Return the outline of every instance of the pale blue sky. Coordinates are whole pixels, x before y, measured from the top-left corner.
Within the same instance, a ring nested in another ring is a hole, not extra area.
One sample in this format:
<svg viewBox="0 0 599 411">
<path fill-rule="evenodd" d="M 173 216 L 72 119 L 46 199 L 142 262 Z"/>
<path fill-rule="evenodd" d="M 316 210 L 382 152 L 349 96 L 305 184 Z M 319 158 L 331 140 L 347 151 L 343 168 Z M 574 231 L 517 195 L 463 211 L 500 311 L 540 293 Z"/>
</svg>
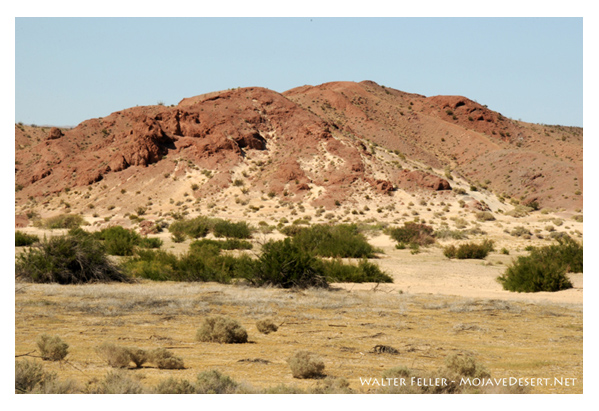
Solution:
<svg viewBox="0 0 599 411">
<path fill-rule="evenodd" d="M 353 81 L 371 80 L 388 87 L 429 96 L 443 94 L 464 95 L 509 117 L 529 122 L 583 126 L 583 18 L 187 18 L 15 18 L 15 121 L 43 125 L 75 125 L 89 118 L 105 116 L 115 111 L 137 105 L 176 104 L 183 98 L 213 91 L 237 87 L 260 86 L 281 92 L 297 86 L 342 80 Z"/>
</svg>

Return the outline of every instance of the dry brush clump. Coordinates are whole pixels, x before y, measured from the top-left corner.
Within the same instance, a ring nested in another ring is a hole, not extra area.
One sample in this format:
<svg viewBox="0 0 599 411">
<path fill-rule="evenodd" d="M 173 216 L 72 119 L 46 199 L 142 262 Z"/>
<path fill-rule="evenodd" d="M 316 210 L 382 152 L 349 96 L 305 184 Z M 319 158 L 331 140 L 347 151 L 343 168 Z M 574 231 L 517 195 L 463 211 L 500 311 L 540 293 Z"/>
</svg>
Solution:
<svg viewBox="0 0 599 411">
<path fill-rule="evenodd" d="M 324 362 L 313 354 L 307 351 L 298 351 L 290 357 L 287 361 L 292 373 L 293 377 L 301 379 L 316 378 L 324 377 L 324 372 L 325 366 Z"/>
<path fill-rule="evenodd" d="M 246 343 L 248 340 L 248 335 L 246 330 L 240 323 L 235 320 L 225 316 L 212 316 L 204 319 L 196 334 L 196 339 L 201 342 L 234 343 Z"/>
<path fill-rule="evenodd" d="M 159 348 L 149 351 L 136 347 L 126 347 L 106 342 L 101 345 L 96 349 L 98 353 L 106 362 L 110 366 L 116 368 L 128 368 L 133 363 L 136 368 L 141 368 L 147 362 L 153 363 L 158 369 L 184 369 L 184 362 L 182 358 L 175 355 L 170 351 L 164 348 Z"/>
<path fill-rule="evenodd" d="M 51 336 L 47 334 L 43 334 L 38 337 L 36 342 L 42 359 L 52 361 L 59 361 L 64 359 L 68 353 L 69 345 L 63 341 L 59 336 Z"/>
<path fill-rule="evenodd" d="M 180 357 L 175 355 L 170 351 L 164 348 L 158 348 L 149 352 L 148 356 L 148 360 L 156 365 L 160 369 L 183 369 L 185 368 L 183 359 Z"/>
<path fill-rule="evenodd" d="M 278 327 L 272 320 L 268 319 L 262 319 L 264 320 L 259 320 L 256 322 L 256 326 L 259 332 L 264 334 L 268 334 L 272 332 L 276 332 L 278 329 Z"/>
<path fill-rule="evenodd" d="M 15 361 L 15 394 L 22 394 L 30 393 L 41 394 L 68 394 L 81 392 L 79 385 L 74 381 L 69 379 L 60 381 L 55 373 L 45 371 L 41 363 L 31 361 L 24 359 Z"/>
<path fill-rule="evenodd" d="M 446 257 L 451 259 L 455 258 L 460 259 L 482 259 L 486 258 L 489 253 L 494 250 L 494 241 L 486 239 L 480 244 L 475 243 L 471 242 L 462 244 L 457 247 L 455 245 L 451 245 L 444 248 L 443 252 Z"/>
</svg>

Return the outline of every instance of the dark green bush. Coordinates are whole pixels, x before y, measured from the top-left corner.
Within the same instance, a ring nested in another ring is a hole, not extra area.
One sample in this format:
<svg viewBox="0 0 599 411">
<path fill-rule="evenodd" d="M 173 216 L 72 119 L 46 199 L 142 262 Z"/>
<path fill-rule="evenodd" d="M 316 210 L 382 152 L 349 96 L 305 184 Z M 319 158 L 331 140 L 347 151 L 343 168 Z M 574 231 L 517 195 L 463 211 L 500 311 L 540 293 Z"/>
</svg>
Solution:
<svg viewBox="0 0 599 411">
<path fill-rule="evenodd" d="M 303 228 L 297 231 L 293 236 L 293 243 L 299 247 L 315 255 L 323 257 L 358 258 L 366 258 L 373 257 L 376 251 L 367 241 L 365 236 L 359 232 L 357 224 L 344 224 L 334 225 L 322 224 Z"/>
<path fill-rule="evenodd" d="M 28 281 L 44 283 L 54 282 L 62 284 L 72 284 L 93 282 L 124 281 L 129 281 L 128 277 L 108 259 L 105 251 L 101 243 L 90 235 L 82 232 L 63 236 L 52 237 L 27 250 L 18 256 L 15 267 L 16 277 Z"/>
<path fill-rule="evenodd" d="M 246 277 L 250 282 L 258 286 L 267 285 L 289 288 L 328 287 L 321 261 L 316 258 L 311 254 L 303 249 L 287 238 L 279 241 L 270 241 L 263 246 L 263 253 L 255 264 L 251 273 Z"/>
<path fill-rule="evenodd" d="M 137 250 L 135 256 L 123 264 L 124 270 L 131 276 L 151 279 L 158 281 L 213 281 L 223 283 L 229 283 L 234 277 L 242 277 L 250 273 L 254 264 L 249 256 L 244 255 L 237 257 L 226 255 L 220 255 L 220 248 L 208 241 L 196 243 L 189 252 L 180 256 L 161 250 Z"/>
<path fill-rule="evenodd" d="M 507 268 L 506 272 L 498 278 L 504 289 L 511 291 L 524 292 L 559 291 L 573 287 L 565 273 L 569 272 L 583 272 L 583 246 L 569 237 L 557 239 L 559 244 L 532 249 L 530 256 L 521 256 Z"/>
<path fill-rule="evenodd" d="M 143 237 L 145 238 L 141 238 L 138 244 L 140 247 L 152 249 L 156 249 L 160 248 L 163 244 L 163 242 L 161 239 L 157 238 Z"/>
<path fill-rule="evenodd" d="M 212 228 L 214 236 L 219 237 L 224 237 L 242 239 L 246 239 L 251 237 L 253 229 L 244 221 L 235 223 L 226 220 L 222 220 L 218 219 L 218 220 L 214 222 Z"/>
<path fill-rule="evenodd" d="M 365 282 L 388 283 L 392 283 L 393 279 L 387 274 L 380 270 L 377 264 L 371 263 L 367 259 L 362 259 L 357 265 L 345 264 L 340 259 L 334 259 L 336 260 L 323 261 L 324 271 L 326 277 L 329 282 L 348 282 L 361 283 Z"/>
<path fill-rule="evenodd" d="M 208 217 L 200 216 L 190 220 L 180 220 L 175 222 L 169 226 L 169 232 L 178 237 L 180 237 L 184 235 L 190 238 L 196 238 L 205 237 L 209 232 L 211 227 L 211 223 Z"/>
<path fill-rule="evenodd" d="M 390 228 L 386 231 L 398 244 L 416 244 L 422 246 L 426 246 L 434 243 L 435 240 L 434 235 L 433 228 L 422 223 L 406 222 L 403 227 Z"/>
<path fill-rule="evenodd" d="M 205 239 L 193 241 L 190 245 L 190 250 L 192 251 L 196 248 L 200 248 L 207 244 L 215 246 L 222 250 L 248 250 L 253 248 L 253 244 L 250 242 L 245 240 L 233 238 L 230 238 L 226 240 L 215 240 Z"/>
<path fill-rule="evenodd" d="M 494 244 L 492 240 L 485 240 L 480 244 L 472 243 L 472 242 L 464 244 L 459 245 L 457 248 L 453 245 L 444 248 L 444 255 L 449 258 L 466 259 L 482 259 L 486 258 L 489 253 L 494 250 Z"/>
<path fill-rule="evenodd" d="M 39 237 L 35 235 L 31 235 L 20 231 L 16 231 L 15 234 L 15 245 L 16 247 L 25 246 L 29 246 L 34 243 L 39 242 Z"/>
<path fill-rule="evenodd" d="M 133 255 L 134 247 L 140 243 L 141 238 L 135 231 L 126 229 L 120 226 L 113 226 L 94 233 L 94 237 L 103 241 L 107 253 L 111 255 L 124 256 L 128 256 Z"/>
</svg>

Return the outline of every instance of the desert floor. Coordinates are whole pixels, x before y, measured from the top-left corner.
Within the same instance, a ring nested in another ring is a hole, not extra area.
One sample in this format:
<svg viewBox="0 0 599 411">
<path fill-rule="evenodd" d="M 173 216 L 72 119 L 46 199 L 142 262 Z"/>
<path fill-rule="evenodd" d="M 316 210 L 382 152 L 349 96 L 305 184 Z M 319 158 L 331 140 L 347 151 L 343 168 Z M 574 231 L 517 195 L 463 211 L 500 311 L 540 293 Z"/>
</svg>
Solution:
<svg viewBox="0 0 599 411">
<path fill-rule="evenodd" d="M 494 251 L 484 260 L 447 260 L 439 246 L 424 248 L 415 256 L 408 250 L 397 250 L 387 235 L 375 235 L 369 241 L 384 252 L 375 261 L 395 279 L 393 284 L 333 284 L 331 290 L 309 290 L 299 291 L 206 283 L 179 283 L 97 284 L 64 286 L 49 284 L 16 284 L 15 303 L 16 355 L 34 352 L 36 338 L 44 332 L 59 336 L 71 346 L 66 363 L 44 361 L 44 368 L 57 372 L 61 378 L 72 378 L 83 385 L 101 378 L 111 369 L 96 353 L 95 347 L 105 342 L 148 349 L 166 347 L 184 359 L 186 370 L 160 370 L 149 365 L 128 371 L 148 387 L 170 376 L 192 380 L 201 371 L 216 369 L 255 388 L 273 387 L 282 384 L 305 388 L 315 387 L 320 381 L 294 379 L 285 360 L 298 350 L 307 350 L 318 354 L 324 361 L 327 375 L 346 378 L 355 392 L 369 392 L 369 387 L 360 385 L 360 378 L 381 377 L 383 370 L 402 365 L 418 371 L 433 371 L 442 366 L 446 357 L 456 353 L 471 354 L 496 378 L 547 379 L 540 385 L 528 388 L 531 393 L 583 393 L 583 274 L 569 275 L 575 288 L 555 293 L 513 293 L 504 291 L 495 279 L 516 256 L 526 254 L 515 242 L 509 256 Z M 195 334 L 203 318 L 215 314 L 226 315 L 238 320 L 248 331 L 250 344 L 216 344 L 195 341 Z M 268 317 L 281 326 L 277 332 L 266 335 L 257 332 L 255 322 Z M 398 350 L 399 354 L 375 353 L 375 345 L 388 345 Z M 570 386 L 559 385 L 555 379 L 570 379 Z M 165 248 L 186 247 L 165 242 Z"/>
</svg>

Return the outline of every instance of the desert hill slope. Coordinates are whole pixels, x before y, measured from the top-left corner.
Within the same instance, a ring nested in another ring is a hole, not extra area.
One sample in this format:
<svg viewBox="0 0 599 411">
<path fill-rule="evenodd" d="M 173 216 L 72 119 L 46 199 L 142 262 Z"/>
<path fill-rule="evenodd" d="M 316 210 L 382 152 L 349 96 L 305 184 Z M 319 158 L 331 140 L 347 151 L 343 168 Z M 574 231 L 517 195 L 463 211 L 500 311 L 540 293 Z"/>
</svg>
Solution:
<svg viewBox="0 0 599 411">
<path fill-rule="evenodd" d="M 365 81 L 360 83 L 338 82 L 296 88 L 283 93 L 257 87 L 228 90 L 184 99 L 176 106 L 159 105 L 130 108 L 83 122 L 70 130 L 15 125 L 15 154 L 16 214 L 50 214 L 68 211 L 107 214 L 220 211 L 236 208 L 267 215 L 282 204 L 293 203 L 322 210 L 334 210 L 343 204 L 357 207 L 364 198 L 379 205 L 406 201 L 414 194 L 429 196 L 433 192 L 456 199 L 451 187 L 469 190 L 473 200 L 485 195 L 482 207 L 509 209 L 518 202 L 566 210 L 582 209 L 582 128 L 539 125 L 510 120 L 463 96 L 426 96 L 406 93 Z"/>
</svg>

